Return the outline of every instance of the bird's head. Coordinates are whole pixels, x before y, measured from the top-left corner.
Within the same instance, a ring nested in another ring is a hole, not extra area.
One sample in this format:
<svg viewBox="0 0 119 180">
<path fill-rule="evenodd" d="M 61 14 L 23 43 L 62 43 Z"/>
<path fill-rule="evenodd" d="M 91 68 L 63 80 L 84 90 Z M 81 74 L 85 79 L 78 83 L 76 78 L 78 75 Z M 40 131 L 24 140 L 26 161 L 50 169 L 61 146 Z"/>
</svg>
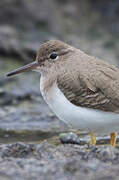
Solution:
<svg viewBox="0 0 119 180">
<path fill-rule="evenodd" d="M 55 66 L 57 66 L 61 64 L 69 58 L 71 54 L 74 49 L 73 47 L 67 44 L 57 40 L 51 40 L 40 46 L 40 47 L 37 54 L 36 59 L 35 61 L 29 64 L 17 69 L 13 71 L 8 73 L 7 76 L 10 76 L 21 73 L 23 72 L 32 70 L 37 71 L 41 73 L 47 71 L 51 68 Z"/>
</svg>

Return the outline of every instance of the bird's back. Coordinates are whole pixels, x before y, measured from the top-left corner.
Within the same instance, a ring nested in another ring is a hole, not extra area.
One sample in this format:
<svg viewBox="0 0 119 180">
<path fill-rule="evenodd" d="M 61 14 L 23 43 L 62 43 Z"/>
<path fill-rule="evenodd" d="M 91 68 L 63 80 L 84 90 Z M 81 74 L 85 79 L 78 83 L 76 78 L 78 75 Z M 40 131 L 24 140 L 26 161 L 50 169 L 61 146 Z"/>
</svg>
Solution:
<svg viewBox="0 0 119 180">
<path fill-rule="evenodd" d="M 83 52 L 79 59 L 78 53 L 74 60 L 75 61 L 68 62 L 66 67 L 66 64 L 63 72 L 62 70 L 60 75 L 59 75 L 57 80 L 58 86 L 70 102 L 77 106 L 85 107 L 102 110 L 105 111 L 115 112 L 119 112 L 119 69 L 112 65 L 96 58 L 88 55 L 84 53 Z"/>
</svg>

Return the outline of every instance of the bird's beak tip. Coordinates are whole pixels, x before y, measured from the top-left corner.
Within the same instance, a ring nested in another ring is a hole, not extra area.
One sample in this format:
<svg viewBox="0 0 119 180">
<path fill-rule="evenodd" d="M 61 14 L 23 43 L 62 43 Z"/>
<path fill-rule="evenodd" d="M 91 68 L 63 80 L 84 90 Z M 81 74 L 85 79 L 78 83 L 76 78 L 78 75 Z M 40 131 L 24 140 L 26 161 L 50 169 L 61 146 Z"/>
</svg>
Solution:
<svg viewBox="0 0 119 180">
<path fill-rule="evenodd" d="M 29 64 L 19 68 L 6 74 L 7 77 L 9 77 L 23 72 L 32 70 L 36 69 L 36 68 L 38 65 L 37 61 L 35 61 Z"/>
</svg>

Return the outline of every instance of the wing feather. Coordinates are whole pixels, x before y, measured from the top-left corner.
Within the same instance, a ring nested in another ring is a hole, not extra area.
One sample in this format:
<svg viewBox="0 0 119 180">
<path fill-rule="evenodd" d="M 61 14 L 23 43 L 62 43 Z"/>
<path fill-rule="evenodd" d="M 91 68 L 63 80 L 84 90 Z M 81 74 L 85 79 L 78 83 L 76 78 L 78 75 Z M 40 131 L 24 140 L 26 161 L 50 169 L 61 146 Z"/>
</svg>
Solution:
<svg viewBox="0 0 119 180">
<path fill-rule="evenodd" d="M 90 56 L 89 56 L 87 61 L 83 61 L 76 65 L 80 68 L 77 68 L 77 73 L 75 70 L 75 76 L 73 73 L 74 71 L 65 71 L 65 75 L 63 72 L 63 75 L 58 78 L 58 85 L 59 87 L 65 95 L 70 102 L 78 106 L 86 107 L 90 108 L 99 109 L 105 111 L 119 112 L 119 69 L 114 66 L 107 63 L 103 61 L 97 60 L 95 57 L 94 59 Z M 76 78 L 71 78 L 74 77 Z"/>
</svg>

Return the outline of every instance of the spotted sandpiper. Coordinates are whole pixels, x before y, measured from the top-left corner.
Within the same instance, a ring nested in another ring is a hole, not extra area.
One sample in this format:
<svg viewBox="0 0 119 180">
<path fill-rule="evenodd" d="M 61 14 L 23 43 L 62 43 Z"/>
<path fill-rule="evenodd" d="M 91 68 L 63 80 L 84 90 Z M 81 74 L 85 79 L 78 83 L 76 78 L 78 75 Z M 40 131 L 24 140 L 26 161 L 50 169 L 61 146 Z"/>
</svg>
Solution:
<svg viewBox="0 0 119 180">
<path fill-rule="evenodd" d="M 90 143 L 95 146 L 96 142 L 96 138 L 94 134 L 105 134 L 109 133 L 111 138 L 110 143 L 114 147 L 116 143 L 117 133 L 119 130 L 119 69 L 114 66 L 95 57 L 88 55 L 80 50 L 60 41 L 56 40 L 52 40 L 47 42 L 40 46 L 37 56 L 35 61 L 29 64 L 11 72 L 6 75 L 11 76 L 26 71 L 33 70 L 41 73 L 40 86 L 41 94 L 49 106 L 59 119 L 63 121 L 67 124 L 72 128 L 80 130 L 84 130 L 89 131 L 91 139 Z"/>
</svg>

